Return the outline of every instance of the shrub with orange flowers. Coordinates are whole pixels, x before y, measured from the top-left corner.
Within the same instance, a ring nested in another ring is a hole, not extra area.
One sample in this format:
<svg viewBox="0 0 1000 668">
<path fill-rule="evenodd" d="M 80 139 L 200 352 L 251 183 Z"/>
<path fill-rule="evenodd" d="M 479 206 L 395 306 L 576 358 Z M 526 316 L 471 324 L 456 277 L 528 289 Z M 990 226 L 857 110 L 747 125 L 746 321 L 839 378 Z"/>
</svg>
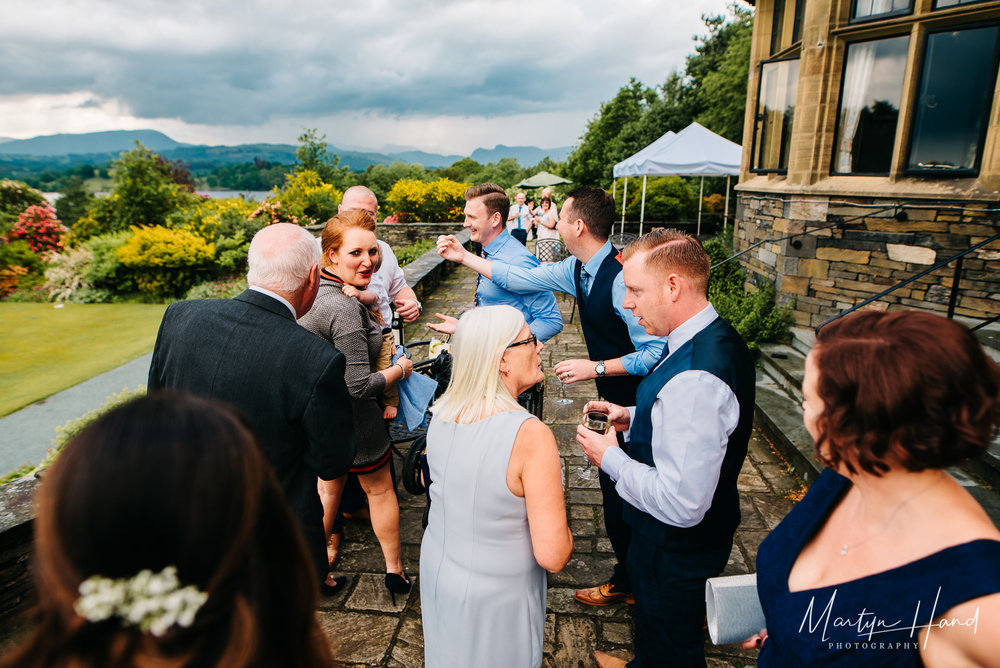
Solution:
<svg viewBox="0 0 1000 668">
<path fill-rule="evenodd" d="M 51 207 L 47 203 L 30 206 L 18 216 L 18 220 L 8 235 L 8 240 L 23 239 L 28 243 L 32 251 L 40 255 L 50 251 L 59 252 L 65 248 L 64 240 L 69 233 L 68 229 L 60 223 Z"/>
</svg>

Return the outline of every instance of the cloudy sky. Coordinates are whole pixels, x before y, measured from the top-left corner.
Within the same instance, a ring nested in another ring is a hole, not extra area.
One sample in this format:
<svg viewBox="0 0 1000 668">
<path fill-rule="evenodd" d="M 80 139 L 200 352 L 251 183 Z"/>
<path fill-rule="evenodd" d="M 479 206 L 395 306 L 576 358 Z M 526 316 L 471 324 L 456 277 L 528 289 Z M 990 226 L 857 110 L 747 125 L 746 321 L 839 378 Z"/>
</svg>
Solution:
<svg viewBox="0 0 1000 668">
<path fill-rule="evenodd" d="M 657 85 L 693 51 L 693 35 L 706 33 L 700 15 L 727 13 L 727 0 L 452 0 L 364 0 L 350 3 L 326 0 L 4 0 L 0 26 L 0 136 L 18 138 L 54 133 L 149 128 L 160 130 L 178 141 L 216 145 L 255 142 L 294 143 L 303 127 L 317 127 L 335 146 L 381 148 L 387 145 L 405 145 L 442 153 L 462 153 L 499 144 L 551 147 L 574 144 L 597 109 L 634 75 L 648 85 Z"/>
</svg>

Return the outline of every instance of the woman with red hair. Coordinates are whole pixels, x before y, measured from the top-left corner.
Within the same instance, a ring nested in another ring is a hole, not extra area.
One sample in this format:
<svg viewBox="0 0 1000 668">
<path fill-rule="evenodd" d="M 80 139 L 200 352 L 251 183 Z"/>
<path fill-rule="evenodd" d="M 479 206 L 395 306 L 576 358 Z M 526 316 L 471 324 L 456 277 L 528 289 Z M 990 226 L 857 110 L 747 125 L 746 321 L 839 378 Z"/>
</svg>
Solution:
<svg viewBox="0 0 1000 668">
<path fill-rule="evenodd" d="M 758 666 L 913 666 L 1000 665 L 1000 533 L 978 503 L 945 469 L 984 453 L 996 433 L 1000 418 L 1000 372 L 969 330 L 953 321 L 923 311 L 887 313 L 866 312 L 842 318 L 823 327 L 807 360 L 803 386 L 805 426 L 814 440 L 816 456 L 827 467 L 805 497 L 761 544 L 758 554 L 758 592 L 769 628 L 745 646 L 762 643 Z"/>
</svg>

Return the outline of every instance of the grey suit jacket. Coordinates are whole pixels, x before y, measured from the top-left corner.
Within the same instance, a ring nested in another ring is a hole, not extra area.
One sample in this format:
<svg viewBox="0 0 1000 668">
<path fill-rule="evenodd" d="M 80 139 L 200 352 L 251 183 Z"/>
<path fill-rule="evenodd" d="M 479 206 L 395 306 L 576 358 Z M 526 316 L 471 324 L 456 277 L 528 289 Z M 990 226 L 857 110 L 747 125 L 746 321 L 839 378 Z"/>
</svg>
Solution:
<svg viewBox="0 0 1000 668">
<path fill-rule="evenodd" d="M 345 358 L 335 347 L 299 326 L 286 306 L 271 297 L 249 289 L 232 300 L 194 300 L 174 303 L 167 308 L 161 324 L 148 377 L 148 390 L 169 389 L 229 402 L 239 409 L 251 425 L 304 532 L 309 550 L 321 573 L 327 570 L 321 507 L 315 478 L 330 480 L 346 473 L 354 455 L 352 410 L 344 379 Z"/>
</svg>

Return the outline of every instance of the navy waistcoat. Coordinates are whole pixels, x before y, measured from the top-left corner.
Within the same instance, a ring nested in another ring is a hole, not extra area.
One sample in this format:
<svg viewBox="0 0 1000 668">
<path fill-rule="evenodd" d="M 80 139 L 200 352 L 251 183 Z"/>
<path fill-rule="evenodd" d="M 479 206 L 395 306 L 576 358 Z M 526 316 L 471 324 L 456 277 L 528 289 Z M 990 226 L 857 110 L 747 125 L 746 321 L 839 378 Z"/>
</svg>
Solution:
<svg viewBox="0 0 1000 668">
<path fill-rule="evenodd" d="M 755 389 L 755 373 L 753 361 L 743 340 L 727 321 L 719 317 L 675 351 L 643 380 L 638 390 L 635 417 L 631 426 L 628 451 L 632 458 L 650 466 L 654 465 L 651 444 L 651 410 L 659 392 L 668 381 L 680 373 L 690 370 L 706 371 L 726 383 L 737 397 L 740 413 L 737 426 L 730 436 L 721 467 L 721 474 L 709 509 L 700 523 L 688 529 L 663 523 L 626 502 L 624 506 L 624 517 L 634 530 L 667 550 L 679 552 L 704 550 L 729 545 L 740 520 L 737 478 L 746 454 L 752 427 Z"/>
<path fill-rule="evenodd" d="M 627 326 L 615 310 L 612 300 L 612 287 L 614 281 L 623 268 L 613 248 L 601 265 L 591 284 L 589 296 L 584 297 L 581 282 L 582 263 L 576 259 L 574 277 L 581 325 L 590 359 L 596 361 L 620 358 L 635 351 Z M 630 376 L 598 377 L 595 381 L 599 395 L 604 399 L 623 406 L 635 406 L 636 392 L 642 377 Z"/>
</svg>

